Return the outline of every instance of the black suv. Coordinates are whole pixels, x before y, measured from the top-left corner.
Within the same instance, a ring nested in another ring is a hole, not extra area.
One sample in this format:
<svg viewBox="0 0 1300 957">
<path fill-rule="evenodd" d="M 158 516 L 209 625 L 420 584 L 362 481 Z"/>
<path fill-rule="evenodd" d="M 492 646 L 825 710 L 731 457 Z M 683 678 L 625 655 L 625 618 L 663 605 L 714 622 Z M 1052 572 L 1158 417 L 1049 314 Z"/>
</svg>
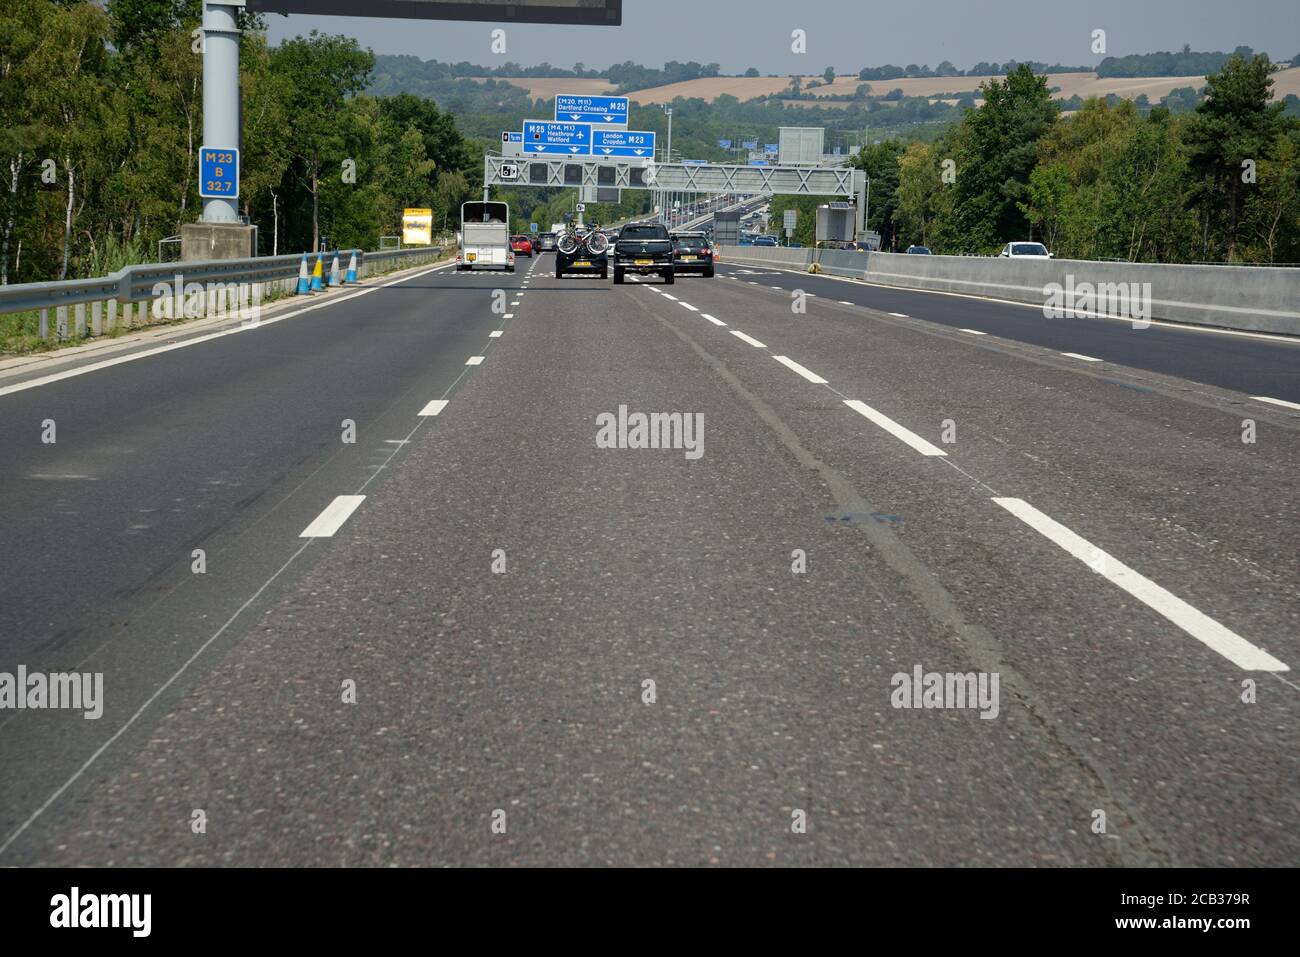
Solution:
<svg viewBox="0 0 1300 957">
<path fill-rule="evenodd" d="M 705 278 L 711 278 L 715 275 L 713 249 L 706 235 L 701 232 L 683 232 L 672 234 L 671 238 L 674 249 L 674 268 L 677 273 L 699 271 Z"/>
<path fill-rule="evenodd" d="M 608 277 L 608 267 L 609 245 L 608 239 L 597 228 L 584 232 L 572 231 L 560 236 L 557 242 L 555 278 L 563 278 L 566 274 L 581 273 L 597 273 L 603 279 Z"/>
<path fill-rule="evenodd" d="M 659 273 L 667 285 L 675 282 L 674 249 L 667 227 L 660 223 L 638 223 L 625 226 L 621 231 L 619 241 L 615 244 L 613 258 L 615 284 L 624 283 L 625 273 L 629 271 L 641 274 Z"/>
</svg>

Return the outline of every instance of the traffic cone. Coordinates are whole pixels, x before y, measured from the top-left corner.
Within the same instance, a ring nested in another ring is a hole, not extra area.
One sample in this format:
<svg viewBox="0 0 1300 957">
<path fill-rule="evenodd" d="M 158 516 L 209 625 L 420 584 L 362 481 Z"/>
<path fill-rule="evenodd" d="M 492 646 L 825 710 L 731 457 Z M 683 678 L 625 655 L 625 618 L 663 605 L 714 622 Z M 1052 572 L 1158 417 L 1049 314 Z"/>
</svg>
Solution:
<svg viewBox="0 0 1300 957">
<path fill-rule="evenodd" d="M 357 261 L 355 249 L 351 254 L 345 277 L 345 284 L 353 284 L 357 282 Z"/>
<path fill-rule="evenodd" d="M 339 261 L 337 251 L 333 257 L 327 284 L 331 287 L 336 287 L 340 285 Z"/>
<path fill-rule="evenodd" d="M 310 288 L 312 292 L 323 290 L 322 259 L 322 255 L 318 253 L 312 272 Z"/>
<path fill-rule="evenodd" d="M 305 295 L 309 293 L 310 287 L 306 253 L 304 253 L 301 260 L 296 293 L 298 295 Z"/>
</svg>

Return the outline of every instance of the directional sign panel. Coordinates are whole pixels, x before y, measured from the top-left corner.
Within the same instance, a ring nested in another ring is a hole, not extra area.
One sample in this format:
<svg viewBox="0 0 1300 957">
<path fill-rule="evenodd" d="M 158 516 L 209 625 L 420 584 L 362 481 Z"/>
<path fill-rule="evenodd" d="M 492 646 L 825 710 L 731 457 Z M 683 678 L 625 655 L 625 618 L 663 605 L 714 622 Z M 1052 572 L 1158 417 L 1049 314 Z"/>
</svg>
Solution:
<svg viewBox="0 0 1300 957">
<path fill-rule="evenodd" d="M 719 139 L 718 144 L 719 148 L 726 149 L 732 149 L 732 141 L 729 139 Z"/>
<path fill-rule="evenodd" d="M 591 155 L 598 156 L 654 157 L 656 137 L 653 131 L 638 131 L 598 129 L 592 131 Z"/>
<path fill-rule="evenodd" d="M 769 154 L 778 154 L 779 150 L 779 144 L 765 144 L 765 152 Z"/>
<path fill-rule="evenodd" d="M 556 122 L 577 123 L 585 123 L 626 126 L 628 119 L 628 108 L 629 101 L 627 97 L 582 95 L 572 94 L 557 94 L 555 101 L 555 118 Z"/>
<path fill-rule="evenodd" d="M 524 120 L 523 127 L 524 152 L 530 154 L 591 155 L 592 129 L 590 124 Z"/>
<path fill-rule="evenodd" d="M 236 199 L 239 195 L 239 149 L 232 148 L 203 146 L 200 152 L 199 195 L 203 198 L 221 198 Z"/>
<path fill-rule="evenodd" d="M 757 149 L 757 140 L 747 140 L 742 142 L 742 148 L 746 149 L 751 150 Z"/>
</svg>

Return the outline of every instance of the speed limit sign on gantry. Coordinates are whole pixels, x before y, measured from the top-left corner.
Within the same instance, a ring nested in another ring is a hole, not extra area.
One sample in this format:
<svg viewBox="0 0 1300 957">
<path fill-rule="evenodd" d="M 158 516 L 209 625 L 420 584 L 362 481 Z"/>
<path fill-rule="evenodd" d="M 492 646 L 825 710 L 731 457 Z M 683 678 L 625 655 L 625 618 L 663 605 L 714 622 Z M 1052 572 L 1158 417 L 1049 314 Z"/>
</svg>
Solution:
<svg viewBox="0 0 1300 957">
<path fill-rule="evenodd" d="M 514 180 L 518 179 L 519 172 L 519 168 L 517 164 L 509 163 L 502 163 L 499 172 L 500 179 L 505 180 Z"/>
</svg>

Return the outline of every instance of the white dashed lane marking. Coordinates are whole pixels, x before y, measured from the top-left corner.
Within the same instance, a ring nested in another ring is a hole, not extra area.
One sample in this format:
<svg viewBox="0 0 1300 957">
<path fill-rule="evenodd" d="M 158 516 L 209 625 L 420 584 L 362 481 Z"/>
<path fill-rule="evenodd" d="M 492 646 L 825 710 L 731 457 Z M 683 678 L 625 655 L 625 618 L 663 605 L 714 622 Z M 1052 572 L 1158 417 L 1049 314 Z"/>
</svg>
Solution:
<svg viewBox="0 0 1300 957">
<path fill-rule="evenodd" d="M 1300 404 L 1274 398 L 1261 396 L 1252 396 L 1254 400 L 1296 410 L 1300 410 Z"/>
<path fill-rule="evenodd" d="M 426 404 L 419 414 L 421 416 L 437 416 L 448 404 L 448 400 L 441 399 L 439 400 L 433 400 Z"/>
<path fill-rule="evenodd" d="M 1287 665 L 1217 622 L 1022 500 L 1013 498 L 994 498 L 993 501 L 1101 575 L 1166 618 L 1191 636 L 1244 670 L 1253 671 L 1284 672 L 1290 670 Z"/>
<path fill-rule="evenodd" d="M 778 355 L 773 357 L 779 362 L 798 374 L 808 381 L 817 384 L 823 385 L 828 384 L 828 380 L 823 378 L 809 370 L 807 368 L 785 356 Z"/>
<path fill-rule="evenodd" d="M 1101 362 L 1105 360 L 1076 353 L 1067 352 L 1063 352 L 1061 355 L 1087 362 Z"/>
<path fill-rule="evenodd" d="M 759 348 L 766 348 L 765 344 L 737 330 L 731 330 L 731 334 L 754 347 Z"/>
<path fill-rule="evenodd" d="M 858 400 L 843 400 L 846 405 L 925 456 L 946 457 L 947 453 L 933 445 L 929 442 L 873 408 Z"/>
<path fill-rule="evenodd" d="M 485 357 L 481 355 L 475 355 L 477 356 L 472 356 L 464 363 L 468 366 L 476 366 L 482 364 Z"/>
<path fill-rule="evenodd" d="M 300 535 L 299 538 L 309 538 L 332 537 L 364 500 L 365 495 L 341 495 L 336 497 Z"/>
</svg>

